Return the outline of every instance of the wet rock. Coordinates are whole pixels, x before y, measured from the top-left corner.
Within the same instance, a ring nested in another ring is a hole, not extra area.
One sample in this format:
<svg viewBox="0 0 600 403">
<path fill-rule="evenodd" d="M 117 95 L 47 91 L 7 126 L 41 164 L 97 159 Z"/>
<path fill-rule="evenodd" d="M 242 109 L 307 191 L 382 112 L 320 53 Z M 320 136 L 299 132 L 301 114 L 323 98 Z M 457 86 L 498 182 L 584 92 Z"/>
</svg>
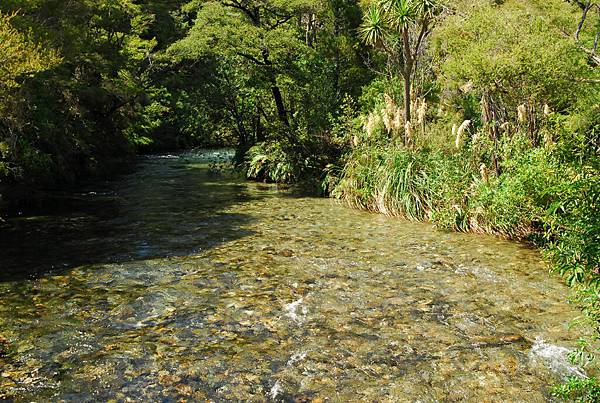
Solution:
<svg viewBox="0 0 600 403">
<path fill-rule="evenodd" d="M 279 252 L 279 255 L 286 257 L 291 257 L 295 255 L 294 251 L 293 251 L 289 249 L 286 249 Z"/>
</svg>

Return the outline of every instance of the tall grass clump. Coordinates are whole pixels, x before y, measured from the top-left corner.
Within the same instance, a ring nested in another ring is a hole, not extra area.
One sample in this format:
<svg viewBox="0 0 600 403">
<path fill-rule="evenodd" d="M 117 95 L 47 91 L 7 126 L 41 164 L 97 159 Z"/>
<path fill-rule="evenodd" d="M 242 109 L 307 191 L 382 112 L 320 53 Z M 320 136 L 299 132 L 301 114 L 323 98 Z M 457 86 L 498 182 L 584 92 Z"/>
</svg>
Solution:
<svg viewBox="0 0 600 403">
<path fill-rule="evenodd" d="M 467 184 L 471 176 L 459 157 L 445 156 L 443 152 L 418 151 L 402 147 L 398 148 L 376 145 L 355 148 L 346 158 L 345 163 L 332 193 L 333 196 L 345 200 L 354 207 L 419 221 L 428 221 L 438 217 L 443 221 L 451 222 L 451 226 L 457 229 L 464 229 L 458 218 L 464 209 L 464 194 L 467 190 Z M 439 214 L 445 208 L 451 210 L 452 214 Z"/>
</svg>

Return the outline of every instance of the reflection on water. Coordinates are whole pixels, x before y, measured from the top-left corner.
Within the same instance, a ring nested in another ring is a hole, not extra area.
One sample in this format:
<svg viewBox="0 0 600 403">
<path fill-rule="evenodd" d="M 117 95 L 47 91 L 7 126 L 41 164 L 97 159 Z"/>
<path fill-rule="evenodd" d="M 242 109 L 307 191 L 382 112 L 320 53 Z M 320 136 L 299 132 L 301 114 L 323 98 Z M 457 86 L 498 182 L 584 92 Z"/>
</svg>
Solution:
<svg viewBox="0 0 600 403">
<path fill-rule="evenodd" d="M 548 385 L 562 376 L 582 371 L 565 362 L 565 355 L 578 335 L 565 327 L 576 311 L 564 303 L 567 291 L 556 278 L 550 278 L 537 253 L 520 245 L 488 237 L 439 232 L 430 227 L 347 209 L 331 200 L 294 196 L 275 187 L 242 182 L 208 172 L 205 154 L 143 160 L 137 172 L 103 188 L 104 195 L 90 195 L 75 213 L 16 220 L 10 237 L 4 236 L 0 265 L 8 268 L 0 290 L 0 396 L 26 400 L 39 400 L 228 401 L 546 401 Z M 14 275 L 20 267 L 37 274 L 61 265 L 76 267 L 26 280 Z"/>
</svg>

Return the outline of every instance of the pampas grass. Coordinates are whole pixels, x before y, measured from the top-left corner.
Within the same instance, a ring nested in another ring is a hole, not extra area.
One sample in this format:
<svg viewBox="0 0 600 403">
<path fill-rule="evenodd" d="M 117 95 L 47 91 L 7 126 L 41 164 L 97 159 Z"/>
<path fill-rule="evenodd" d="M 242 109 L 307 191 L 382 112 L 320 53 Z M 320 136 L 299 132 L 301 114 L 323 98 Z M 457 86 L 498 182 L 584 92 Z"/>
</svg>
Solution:
<svg viewBox="0 0 600 403">
<path fill-rule="evenodd" d="M 455 140 L 455 145 L 456 149 L 460 148 L 462 142 L 462 138 L 465 131 L 469 126 L 471 124 L 471 120 L 465 120 L 458 128 L 455 132 L 456 137 Z M 454 129 L 455 125 L 453 128 L 454 133 Z"/>
<path fill-rule="evenodd" d="M 405 125 L 405 141 L 406 145 L 408 145 L 412 143 L 413 137 L 413 132 L 412 125 L 410 121 L 407 121 Z"/>
<path fill-rule="evenodd" d="M 417 109 L 417 124 L 421 124 L 425 123 L 425 121 L 427 110 L 427 103 L 425 99 L 422 99 L 418 108 Z"/>
<path fill-rule="evenodd" d="M 396 110 L 395 117 L 393 123 L 394 129 L 396 133 L 400 132 L 400 131 L 403 126 L 403 112 L 402 110 L 399 106 Z"/>
<path fill-rule="evenodd" d="M 527 114 L 527 109 L 525 105 L 526 104 L 522 104 L 517 107 L 517 117 L 519 122 L 522 123 L 526 122 L 527 120 L 528 112 Z"/>
<path fill-rule="evenodd" d="M 396 135 L 400 133 L 403 127 L 403 113 L 401 108 L 397 106 L 397 105 L 390 95 L 386 94 L 384 96 L 384 106 L 378 113 L 373 111 L 372 115 L 379 115 L 383 124 L 385 129 L 388 134 L 394 133 Z"/>
<path fill-rule="evenodd" d="M 392 124 L 393 122 L 393 114 L 391 117 L 388 108 L 384 108 L 381 110 L 381 114 L 385 129 L 388 134 L 393 130 Z"/>
<path fill-rule="evenodd" d="M 548 131 L 546 131 L 546 133 L 544 135 L 544 144 L 546 148 L 550 148 L 554 143 L 552 133 Z"/>
<path fill-rule="evenodd" d="M 486 165 L 485 164 L 481 164 L 480 167 L 480 173 L 482 181 L 487 184 L 488 182 L 489 184 L 489 171 Z"/>
<path fill-rule="evenodd" d="M 381 122 L 381 116 L 377 113 L 371 112 L 373 113 L 370 113 L 364 126 L 364 129 L 368 136 L 369 137 L 373 137 L 374 134 L 376 129 L 380 126 Z"/>
<path fill-rule="evenodd" d="M 544 104 L 543 113 L 545 117 L 546 115 L 546 117 L 550 115 L 551 114 L 551 110 L 548 104 Z"/>
</svg>

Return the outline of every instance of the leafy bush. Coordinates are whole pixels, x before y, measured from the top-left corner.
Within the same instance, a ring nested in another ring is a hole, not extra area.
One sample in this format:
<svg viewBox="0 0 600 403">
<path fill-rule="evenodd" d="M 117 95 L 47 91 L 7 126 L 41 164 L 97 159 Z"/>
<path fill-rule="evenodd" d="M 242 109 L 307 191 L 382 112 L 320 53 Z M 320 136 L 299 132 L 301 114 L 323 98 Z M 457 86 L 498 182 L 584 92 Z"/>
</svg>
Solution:
<svg viewBox="0 0 600 403">
<path fill-rule="evenodd" d="M 251 179 L 281 183 L 291 183 L 297 176 L 294 169 L 294 165 L 290 157 L 284 150 L 280 142 L 275 142 L 268 143 L 261 142 L 250 148 L 246 155 L 247 169 L 247 177 Z"/>
<path fill-rule="evenodd" d="M 600 401 L 600 381 L 595 378 L 584 379 L 572 377 L 565 382 L 552 388 L 551 392 L 553 396 L 565 400 L 581 403 L 591 403 Z"/>
<path fill-rule="evenodd" d="M 462 229 L 461 225 L 456 223 L 457 217 L 464 208 L 463 201 L 471 177 L 461 162 L 461 158 L 449 157 L 440 152 L 416 151 L 405 148 L 393 148 L 381 146 L 366 146 L 354 149 L 352 153 L 346 157 L 346 163 L 332 192 L 333 197 L 345 199 L 354 206 L 391 215 L 420 220 L 438 219 L 447 222 L 452 222 L 451 226 Z"/>
</svg>

